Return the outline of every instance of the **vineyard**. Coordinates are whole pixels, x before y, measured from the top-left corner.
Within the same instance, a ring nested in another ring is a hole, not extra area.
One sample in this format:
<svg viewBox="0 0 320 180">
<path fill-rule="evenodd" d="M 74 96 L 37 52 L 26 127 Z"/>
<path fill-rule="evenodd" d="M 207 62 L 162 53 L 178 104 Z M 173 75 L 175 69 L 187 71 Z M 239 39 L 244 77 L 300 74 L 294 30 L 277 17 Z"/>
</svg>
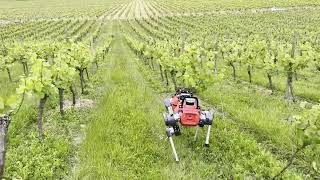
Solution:
<svg viewBox="0 0 320 180">
<path fill-rule="evenodd" d="M 100 0 L 80 1 L 38 0 L 10 1 L 0 1 L 0 178 L 5 179 L 320 179 L 320 0 L 268 0 L 264 1 L 210 0 L 126 0 L 110 1 Z M 181 87 L 191 90 L 200 100 L 200 106 L 214 114 L 209 148 L 204 146 L 207 127 L 199 130 L 199 139 L 193 140 L 196 132 L 193 128 L 182 128 L 183 136 L 174 137 L 176 147 L 179 151 L 180 161 L 175 163 L 167 136 L 163 116 L 165 109 L 163 101 Z"/>
</svg>

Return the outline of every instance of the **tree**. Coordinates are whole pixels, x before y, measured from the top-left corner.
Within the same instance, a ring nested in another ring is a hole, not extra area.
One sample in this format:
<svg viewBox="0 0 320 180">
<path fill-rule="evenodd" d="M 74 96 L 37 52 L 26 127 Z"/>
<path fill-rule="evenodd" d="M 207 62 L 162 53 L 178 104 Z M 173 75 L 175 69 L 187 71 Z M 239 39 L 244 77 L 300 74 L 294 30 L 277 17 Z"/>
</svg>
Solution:
<svg viewBox="0 0 320 180">
<path fill-rule="evenodd" d="M 273 75 L 274 75 L 278 68 L 278 63 L 277 63 L 279 58 L 278 55 L 278 44 L 273 40 L 269 40 L 267 43 L 266 51 L 265 56 L 262 56 L 260 60 L 263 62 L 261 63 L 259 63 L 265 71 L 267 75 L 269 87 L 269 88 L 272 92 L 274 89 L 272 79 Z"/>
<path fill-rule="evenodd" d="M 279 45 L 278 51 L 279 55 L 279 59 L 283 68 L 287 73 L 287 84 L 286 82 L 287 88 L 285 98 L 290 102 L 295 101 L 293 85 L 293 78 L 294 72 L 304 68 L 307 65 L 311 58 L 310 53 L 310 49 L 312 49 L 311 44 L 308 42 L 298 42 L 297 40 L 297 36 L 295 33 L 292 37 L 292 39 L 291 44 L 287 43 L 282 45 Z"/>
<path fill-rule="evenodd" d="M 258 53 L 260 49 L 260 48 L 256 46 L 260 46 L 257 43 L 257 42 L 254 37 L 249 37 L 248 41 L 242 44 L 244 44 L 243 52 L 241 52 L 240 61 L 242 63 L 247 67 L 247 71 L 249 79 L 249 82 L 252 83 L 252 71 L 253 67 L 256 63 L 257 62 L 259 57 Z"/>
<path fill-rule="evenodd" d="M 21 64 L 23 69 L 24 74 L 27 75 L 28 75 L 29 71 L 28 66 L 28 60 L 32 58 L 31 56 L 37 55 L 36 54 L 29 51 L 29 49 L 24 47 L 25 46 L 19 43 L 14 43 L 10 46 L 8 54 L 9 58 L 11 58 L 10 62 L 17 62 Z"/>
<path fill-rule="evenodd" d="M 11 83 L 12 81 L 12 77 L 11 72 L 10 70 L 13 64 L 12 60 L 9 58 L 7 45 L 4 44 L 6 43 L 2 43 L 2 46 L 0 46 L 0 71 L 7 71 L 8 77 Z"/>
<path fill-rule="evenodd" d="M 31 95 L 29 96 L 35 95 L 39 102 L 38 111 L 39 109 L 38 116 L 38 125 L 39 139 L 41 142 L 44 138 L 43 127 L 43 116 L 45 105 L 50 95 L 56 94 L 57 92 L 56 86 L 54 84 L 52 77 L 51 65 L 47 62 L 45 60 L 36 58 L 36 56 L 32 56 L 34 57 L 30 60 L 32 63 L 31 72 L 32 72 L 29 76 L 22 78 L 21 81 L 20 85 L 18 89 L 18 93 L 21 94 L 25 93 Z"/>
<path fill-rule="evenodd" d="M 233 78 L 234 82 L 236 79 L 236 62 L 240 61 L 239 60 L 239 56 L 241 51 L 241 45 L 237 44 L 234 40 L 233 42 L 225 42 L 224 46 L 222 47 L 221 52 L 223 59 L 224 60 L 228 63 L 227 64 L 231 66 L 233 71 L 232 70 Z"/>
<path fill-rule="evenodd" d="M 56 55 L 54 62 L 51 66 L 52 76 L 54 84 L 58 89 L 59 93 L 59 97 L 60 113 L 62 115 L 64 115 L 64 106 L 63 108 L 64 102 L 64 91 L 69 88 L 72 89 L 72 85 L 74 84 L 75 80 L 76 71 L 74 67 L 69 66 L 67 62 L 69 62 L 71 57 L 66 51 L 66 49 L 61 49 Z M 73 105 L 75 102 L 75 97 L 73 97 Z"/>
<path fill-rule="evenodd" d="M 86 45 L 82 43 L 71 43 L 69 48 L 69 55 L 73 58 L 69 61 L 69 65 L 72 67 L 73 67 L 79 72 L 81 89 L 82 94 L 84 94 L 84 88 L 85 84 L 84 75 L 84 71 L 86 70 L 93 60 L 93 58 L 89 47 Z"/>
</svg>

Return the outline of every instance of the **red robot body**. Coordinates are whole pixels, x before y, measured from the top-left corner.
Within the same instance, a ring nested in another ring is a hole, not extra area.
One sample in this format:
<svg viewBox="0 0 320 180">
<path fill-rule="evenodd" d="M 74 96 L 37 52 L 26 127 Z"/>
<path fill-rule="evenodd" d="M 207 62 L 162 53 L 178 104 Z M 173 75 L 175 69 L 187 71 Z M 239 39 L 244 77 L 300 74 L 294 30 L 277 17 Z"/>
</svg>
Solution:
<svg viewBox="0 0 320 180">
<path fill-rule="evenodd" d="M 205 145 L 207 146 L 209 145 L 210 131 L 213 120 L 213 114 L 210 112 L 201 110 L 200 105 L 198 98 L 193 96 L 192 92 L 182 90 L 178 90 L 176 94 L 170 99 L 166 99 L 164 103 L 166 108 L 168 112 L 164 114 L 164 120 L 167 127 L 167 135 L 169 139 L 176 161 L 179 161 L 178 156 L 176 152 L 172 137 L 175 135 L 177 136 L 181 134 L 179 124 L 185 127 L 204 127 L 204 125 L 208 125 L 208 130 Z M 196 135 L 197 137 L 197 130 Z"/>
</svg>

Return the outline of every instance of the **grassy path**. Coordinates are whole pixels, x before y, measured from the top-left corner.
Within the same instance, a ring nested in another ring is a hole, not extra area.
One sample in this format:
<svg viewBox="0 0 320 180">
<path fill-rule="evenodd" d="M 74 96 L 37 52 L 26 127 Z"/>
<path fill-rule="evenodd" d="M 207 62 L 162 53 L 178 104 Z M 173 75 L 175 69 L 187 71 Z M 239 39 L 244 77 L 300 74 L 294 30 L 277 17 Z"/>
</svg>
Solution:
<svg viewBox="0 0 320 180">
<path fill-rule="evenodd" d="M 256 177 L 256 172 L 262 178 L 269 177 L 279 171 L 283 164 L 275 159 L 271 154 L 261 149 L 255 139 L 243 134 L 231 126 L 225 126 L 218 120 L 214 127 L 213 143 L 210 148 L 203 148 L 205 130 L 201 131 L 199 141 L 194 142 L 192 137 L 194 133 L 194 129 L 182 129 L 184 135 L 175 139 L 178 152 L 181 158 L 181 162 L 177 164 L 173 160 L 171 149 L 165 135 L 165 129 L 162 118 L 163 106 L 158 94 L 153 91 L 146 82 L 135 61 L 135 56 L 125 43 L 118 24 L 114 23 L 115 40 L 101 81 L 105 84 L 105 93 L 98 104 L 97 108 L 92 116 L 92 122 L 88 128 L 85 139 L 80 150 L 80 166 L 73 177 L 75 179 L 130 179 L 134 178 L 161 179 L 170 179 L 174 178 L 183 179 L 225 178 L 238 177 Z M 290 173 L 288 177 L 297 177 L 294 173 Z"/>
<path fill-rule="evenodd" d="M 132 61 L 128 60 L 132 57 L 124 45 L 122 38 L 119 34 L 115 34 L 115 38 L 107 68 L 103 77 L 103 81 L 106 85 L 105 95 L 98 106 L 97 112 L 94 116 L 94 121 L 88 129 L 85 141 L 81 150 L 80 155 L 81 166 L 75 178 L 93 179 L 110 178 L 114 179 L 138 177 L 144 176 L 151 177 L 161 174 L 160 169 L 165 165 L 163 159 L 169 160 L 170 156 L 166 157 L 166 147 L 157 146 L 163 142 L 163 137 L 159 137 L 161 129 L 161 120 L 158 114 L 162 106 L 160 106 L 143 82 L 142 76 L 140 76 Z M 152 128 L 154 124 L 157 128 Z M 119 32 L 118 28 L 115 32 Z"/>
</svg>

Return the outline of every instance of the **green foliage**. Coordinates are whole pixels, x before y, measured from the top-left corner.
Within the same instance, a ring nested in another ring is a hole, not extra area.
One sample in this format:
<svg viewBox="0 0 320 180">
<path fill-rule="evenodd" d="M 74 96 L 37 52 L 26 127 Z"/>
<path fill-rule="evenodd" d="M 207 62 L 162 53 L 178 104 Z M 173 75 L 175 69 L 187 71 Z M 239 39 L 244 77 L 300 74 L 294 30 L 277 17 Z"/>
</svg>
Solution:
<svg viewBox="0 0 320 180">
<path fill-rule="evenodd" d="M 7 69 L 12 67 L 13 63 L 9 56 L 8 55 L 8 51 L 7 44 L 2 44 L 0 47 L 0 71 L 4 71 L 7 70 Z"/>
<path fill-rule="evenodd" d="M 20 43 L 16 43 L 18 42 L 11 44 L 9 48 L 8 56 L 12 59 L 12 62 L 25 63 L 27 63 L 29 58 L 35 55 L 32 53 L 30 54 L 25 51 L 28 48 L 26 48 Z"/>
<path fill-rule="evenodd" d="M 41 143 L 37 138 L 38 134 L 34 131 L 25 134 L 21 134 L 16 137 L 12 138 L 10 145 L 8 149 L 6 167 L 6 172 L 5 176 L 8 177 L 18 179 L 46 179 L 59 178 L 64 177 L 60 175 L 65 175 L 65 171 L 68 165 L 67 157 L 70 155 L 71 146 L 67 139 L 63 136 L 57 137 L 57 134 L 46 134 L 46 143 Z"/>
<path fill-rule="evenodd" d="M 163 70 L 169 72 L 173 72 L 173 74 L 177 80 L 178 85 L 184 87 L 193 89 L 204 90 L 208 84 L 210 84 L 218 80 L 219 78 L 213 76 L 213 61 L 206 57 L 207 53 L 205 49 L 198 50 L 199 44 L 194 43 L 186 45 L 186 46 L 181 53 L 177 53 L 179 48 L 173 43 L 159 42 L 155 43 L 145 44 L 127 36 L 126 37 L 127 41 L 130 47 L 135 51 L 137 55 L 143 54 L 143 58 L 150 59 L 153 61 L 157 60 L 157 63 L 162 66 Z"/>
<path fill-rule="evenodd" d="M 14 62 L 20 63 L 26 66 L 28 73 L 20 77 L 19 82 L 11 82 L 18 89 L 9 93 L 14 95 L 5 98 L 0 96 L 0 117 L 3 114 L 12 114 L 11 123 L 14 129 L 16 124 L 20 124 L 21 117 L 17 118 L 16 111 L 23 98 L 30 108 L 35 108 L 30 99 L 35 98 L 37 101 L 47 95 L 55 97 L 57 94 L 57 88 L 62 88 L 67 89 L 74 83 L 77 68 L 88 68 L 92 60 L 91 53 L 88 47 L 83 43 L 71 43 L 63 42 L 61 43 L 49 41 L 44 41 L 37 43 L 33 42 L 13 43 L 9 45 L 8 53 L 6 54 L 1 51 L 0 56 L 1 68 L 8 68 L 12 66 Z M 21 179 L 52 179 L 65 177 L 70 166 L 70 157 L 72 146 L 71 141 L 67 139 L 70 135 L 60 130 L 60 134 L 54 130 L 47 130 L 47 126 L 45 131 L 46 137 L 45 142 L 41 142 L 37 139 L 36 126 L 31 126 L 27 131 L 23 130 L 19 133 L 17 129 L 9 130 L 15 132 L 15 136 L 10 138 L 5 173 L 5 177 Z M 29 122 L 23 128 L 29 127 L 32 122 L 34 117 L 30 115 L 22 118 L 31 118 L 23 121 Z M 28 114 L 25 109 L 23 113 Z M 54 104 L 53 108 L 57 107 Z"/>
<path fill-rule="evenodd" d="M 31 42 L 26 42 L 22 45 L 18 43 L 14 43 L 9 51 L 9 56 L 12 60 L 12 62 L 16 62 L 25 63 L 31 65 L 31 73 L 20 80 L 20 84 L 17 90 L 18 94 L 26 93 L 30 95 L 34 95 L 40 99 L 46 94 L 51 95 L 57 94 L 57 88 L 68 88 L 75 80 L 76 69 L 84 69 L 88 67 L 92 61 L 92 57 L 88 47 L 83 43 L 60 43 L 48 41 L 45 41 L 40 43 L 34 44 Z"/>
<path fill-rule="evenodd" d="M 190 140 L 194 135 L 194 130 L 190 129 L 183 129 L 183 136 L 176 138 L 175 141 L 178 152 L 183 158 L 178 165 L 169 158 L 168 165 L 157 168 L 162 170 L 161 176 L 164 177 L 203 179 L 210 178 L 214 179 L 233 178 L 270 178 L 280 170 L 282 165 L 270 152 L 264 151 L 260 143 L 256 141 L 254 136 L 247 134 L 241 127 L 237 127 L 235 121 L 228 118 L 221 120 L 218 116 L 219 120 L 215 118 L 213 144 L 205 150 L 202 145 L 202 141 L 195 142 Z M 88 164 L 101 164 L 100 159 L 92 157 L 85 156 L 93 143 L 88 141 L 83 155 L 87 166 L 82 170 L 80 176 L 85 174 L 89 177 L 96 178 L 106 175 L 113 177 L 118 175 L 114 172 L 114 168 L 105 163 L 107 168 L 102 169 L 96 167 L 89 170 Z M 112 117 L 100 117 L 90 132 L 90 138 L 103 139 L 106 137 L 97 136 L 95 130 L 102 131 L 107 125 L 113 125 L 112 121 Z M 149 80 L 157 91 L 162 91 L 159 79 L 155 80 L 154 72 L 146 66 L 141 66 L 144 78 Z M 215 102 L 220 102 L 220 97 L 216 94 L 219 90 L 219 84 L 216 84 L 215 89 L 209 88 L 201 94 L 206 101 Z M 243 107 L 247 101 L 264 98 L 257 94 L 254 98 L 247 97 L 243 97 L 240 105 L 235 101 L 232 108 L 239 112 L 243 109 L 237 107 Z M 261 115 L 256 119 L 248 120 L 247 123 L 253 122 L 257 122 L 260 117 L 268 120 L 269 111 L 256 113 Z M 161 121 L 155 120 L 150 115 L 150 121 L 152 121 L 152 128 L 157 130 L 162 125 Z M 290 179 L 300 179 L 299 173 L 288 172 L 283 177 Z M 147 178 L 153 176 L 150 174 L 129 174 L 123 175 L 129 178 L 140 177 Z M 265 110 L 265 105 L 262 103 L 264 99 L 253 104 L 248 103 L 247 106 L 261 107 L 260 111 Z M 118 93 L 121 93 L 130 91 L 132 98 L 137 98 L 138 94 L 133 96 L 132 91 L 141 88 L 140 84 L 135 88 L 129 89 L 125 91 L 114 91 Z M 227 91 L 225 95 L 228 98 L 231 94 L 230 100 L 236 99 L 237 95 Z M 135 161 L 127 160 L 125 162 L 126 167 L 131 166 L 136 167 L 131 164 Z M 116 157 L 120 157 L 125 156 L 123 151 L 116 152 Z M 243 119 L 253 118 L 244 111 L 241 115 L 247 117 Z M 170 150 L 165 151 L 161 148 L 156 152 L 167 153 L 171 154 Z M 123 142 L 117 137 L 111 137 L 107 136 L 115 141 Z M 205 131 L 200 130 L 200 137 L 205 136 Z M 286 107 L 279 109 L 277 113 L 281 114 Z M 150 167 L 141 164 L 139 167 L 146 169 Z M 160 164 L 154 164 L 153 167 L 160 166 L 161 161 L 155 161 Z M 130 152 L 135 155 L 141 149 Z M 98 154 L 107 154 L 110 152 L 102 151 Z M 154 103 L 154 100 L 147 100 L 146 103 Z M 101 170 L 98 170 L 101 174 L 94 173 L 96 168 Z M 153 98 L 153 96 L 147 97 L 145 92 L 143 98 Z M 189 58 L 195 52 L 190 50 Z M 107 124 L 103 127 L 99 126 L 102 122 Z M 192 58 L 182 59 L 178 61 L 186 61 Z M 134 69 L 130 69 L 130 74 L 134 74 Z M 121 163 L 115 163 L 115 167 L 119 167 Z M 145 103 L 138 106 L 151 106 Z M 102 111 L 114 111 L 110 108 Z M 265 128 L 265 124 L 261 124 L 260 128 Z M 117 88 L 121 88 L 125 85 L 120 84 Z M 129 105 L 125 102 L 121 107 Z M 119 131 L 117 127 L 111 131 Z M 167 143 L 166 139 L 159 142 Z M 269 122 L 268 125 L 273 124 L 274 128 L 274 122 Z M 134 141 L 139 144 L 139 138 Z M 152 111 L 159 109 L 157 108 L 152 108 Z M 195 53 L 194 57 L 200 57 Z M 173 172 L 168 169 L 176 169 Z M 186 65 L 192 64 L 187 61 Z M 159 132 L 164 131 L 161 127 Z M 150 161 L 155 158 L 149 157 Z M 111 69 L 117 71 L 116 67 Z M 165 94 L 168 96 L 172 94 L 170 90 L 170 94 Z M 156 107 L 159 105 L 152 105 L 152 107 Z M 200 62 L 196 62 L 199 67 Z M 116 97 L 121 97 L 124 95 L 119 95 Z M 274 117 L 274 121 L 279 120 Z M 140 65 L 144 64 L 141 60 Z M 132 114 L 137 113 L 133 110 Z M 105 101 L 106 104 L 111 101 Z M 272 129 L 266 129 L 272 132 Z M 277 102 L 282 105 L 281 101 Z M 186 168 L 187 171 L 181 170 Z M 279 138 L 279 141 L 284 140 Z M 158 112 L 161 114 L 162 110 Z M 103 144 L 98 146 L 104 146 Z M 169 148 L 169 145 L 165 147 Z M 134 103 L 135 101 L 129 102 Z M 114 134 L 120 133 L 116 132 Z"/>
<path fill-rule="evenodd" d="M 12 112 L 16 109 L 19 102 L 17 101 L 19 100 L 17 96 L 15 95 L 11 95 L 11 96 L 5 99 L 0 96 L 0 117 L 4 115 L 2 114 L 7 114 Z"/>
<path fill-rule="evenodd" d="M 104 44 L 96 50 L 96 53 L 94 49 L 93 51 L 95 52 L 95 56 L 93 62 L 97 64 L 96 65 L 100 64 L 101 61 L 102 63 L 104 59 L 109 51 L 111 47 L 111 43 L 113 42 L 113 36 L 109 36 L 111 37 L 108 37 Z"/>
<path fill-rule="evenodd" d="M 73 61 L 71 56 L 67 53 L 65 49 L 61 49 L 63 50 L 58 51 L 55 58 L 54 57 L 54 61 L 50 68 L 51 68 L 52 76 L 53 81 L 55 86 L 59 88 L 66 89 L 70 87 L 70 85 L 74 83 L 75 81 L 76 71 L 77 70 L 67 63 Z"/>
<path fill-rule="evenodd" d="M 38 98 L 40 99 L 44 97 L 46 95 L 44 94 L 51 95 L 56 94 L 57 92 L 52 80 L 52 74 L 49 63 L 42 59 L 39 59 L 35 57 L 32 59 L 32 63 L 33 63 L 31 68 L 32 72 L 29 76 L 26 77 L 21 80 L 21 83 L 18 89 L 18 93 L 21 94 L 25 92 L 30 95 L 34 95 Z"/>
<path fill-rule="evenodd" d="M 0 19 L 24 19 L 19 23 L 1 26 L 0 34 L 6 41 L 0 48 L 0 71 L 17 70 L 16 66 L 21 64 L 31 71 L 21 78 L 18 70 L 19 83 L 13 81 L 9 86 L 19 86 L 17 96 L 0 98 L 0 113 L 7 113 L 16 108 L 17 97 L 25 93 L 37 99 L 48 93 L 55 100 L 57 88 L 65 89 L 75 82 L 76 71 L 89 69 L 92 63 L 98 64 L 104 62 L 106 53 L 110 48 L 110 38 L 105 43 L 98 42 L 106 36 L 100 33 L 108 26 L 120 33 L 116 27 L 121 26 L 128 43 L 143 64 L 150 65 L 141 68 L 151 76 L 142 78 L 131 60 L 136 58 L 122 42 L 120 38 L 116 39 L 116 48 L 105 73 L 94 79 L 98 81 L 102 79 L 108 90 L 94 86 L 93 92 L 100 91 L 107 92 L 93 117 L 74 115 L 73 119 L 91 119 L 98 120 L 89 127 L 88 138 L 83 151 L 84 164 L 80 169 L 80 178 L 146 178 L 157 179 L 166 178 L 189 179 L 228 179 L 232 178 L 267 179 L 279 171 L 291 150 L 291 125 L 287 120 L 292 112 L 284 104 L 280 95 L 265 95 L 263 87 L 249 86 L 240 79 L 236 85 L 223 78 L 229 65 L 235 66 L 238 72 L 242 67 L 256 71 L 273 75 L 276 82 L 285 81 L 282 75 L 287 71 L 310 73 L 306 80 L 297 81 L 297 86 L 308 90 L 299 94 L 302 98 L 312 95 L 313 100 L 318 100 L 318 79 L 312 70 L 320 70 L 320 54 L 319 43 L 317 39 L 319 18 L 318 7 L 296 8 L 300 5 L 311 5 L 320 4 L 314 0 L 304 2 L 296 0 L 284 1 L 252 1 L 244 3 L 239 1 L 180 1 L 157 0 L 127 4 L 120 1 L 119 8 L 110 9 L 111 13 L 106 16 L 106 7 L 115 2 L 91 2 L 90 7 L 84 2 L 67 2 L 64 9 L 57 5 L 57 0 L 46 2 L 46 7 L 42 2 L 34 3 L 0 2 L 2 8 Z M 178 165 L 170 161 L 168 147 L 162 144 L 168 143 L 163 139 L 162 105 L 158 101 L 159 97 L 150 90 L 144 79 L 150 79 L 156 87 L 171 89 L 161 83 L 158 68 L 160 64 L 162 68 L 162 76 L 165 72 L 170 82 L 176 80 L 178 85 L 200 90 L 208 90 L 200 93 L 215 107 L 222 108 L 230 117 L 214 123 L 214 145 L 204 151 L 201 142 L 191 142 L 189 137 L 194 135 L 192 131 L 185 130 L 187 137 L 179 138 L 177 144 L 185 161 Z M 13 118 L 13 123 L 28 117 L 26 126 L 14 126 L 15 136 L 10 138 L 7 178 L 38 179 L 52 179 L 65 178 L 71 147 L 70 133 L 56 130 L 69 129 L 68 124 L 72 119 L 47 118 L 46 127 L 60 121 L 63 127 L 53 126 L 51 131 L 47 131 L 47 143 L 41 144 L 36 140 L 34 117 L 36 112 L 32 114 L 21 114 L 19 118 Z M 314 110 L 303 115 L 297 123 L 299 139 L 302 146 L 310 148 L 282 178 L 287 179 L 311 178 L 310 165 L 316 176 L 319 169 L 318 157 L 313 151 L 318 145 L 318 119 Z M 144 8 L 147 15 L 160 17 L 140 18 L 135 20 L 121 21 L 121 25 L 111 26 L 106 18 L 145 13 L 129 13 L 135 7 Z M 268 13 L 272 6 L 294 6 L 293 10 Z M 292 53 L 291 35 L 293 31 L 297 32 L 297 46 Z M 37 107 L 30 102 L 34 98 L 28 98 L 26 112 Z M 49 116 L 56 116 L 52 109 L 56 107 L 55 101 L 51 105 Z M 27 6 L 40 7 L 33 12 Z M 217 62 L 217 75 L 212 71 Z M 1 81 L 1 87 L 8 87 L 7 83 Z M 78 42 L 63 41 L 66 37 Z M 74 4 L 82 4 L 87 7 L 78 7 Z M 265 9 L 251 9 L 258 7 L 268 7 Z M 22 129 L 24 133 L 16 133 L 18 129 Z M 5 94 L 9 91 L 14 92 L 14 88 L 9 88 Z M 180 16 L 179 12 L 183 12 L 186 17 Z M 294 107 L 294 112 L 301 110 Z M 213 15 L 205 14 L 214 11 Z M 278 82 L 278 90 L 282 90 Z M 193 16 L 193 11 L 199 15 Z"/>
<path fill-rule="evenodd" d="M 76 43 L 78 44 L 72 43 L 69 48 L 70 48 L 70 50 L 69 54 L 72 59 L 73 62 L 69 64 L 72 66 L 76 68 L 77 69 L 82 70 L 88 67 L 92 61 L 93 59 L 90 49 L 86 44 L 82 43 Z"/>
<path fill-rule="evenodd" d="M 312 106 L 312 108 L 310 109 L 306 109 L 302 115 L 298 116 L 297 117 L 298 121 L 297 122 L 298 133 L 297 133 L 300 140 L 301 140 L 302 146 L 311 146 L 320 145 L 320 104 L 318 105 Z M 301 105 L 304 106 L 304 104 Z"/>
<path fill-rule="evenodd" d="M 299 146 L 301 146 L 297 148 L 307 148 L 316 153 L 316 152 L 320 152 L 320 104 L 312 106 L 310 109 L 305 109 L 301 115 L 294 117 L 296 118 L 297 136 L 299 142 Z M 312 167 L 313 173 L 312 172 L 314 178 L 316 178 L 320 171 L 320 158 L 316 158 L 308 165 Z M 304 102 L 300 105 L 302 108 L 306 108 L 307 103 Z"/>
<path fill-rule="evenodd" d="M 303 52 L 307 49 L 304 49 L 312 46 L 307 46 L 301 45 L 300 47 L 296 47 L 300 49 L 294 49 L 294 52 L 292 52 L 292 45 L 288 43 L 287 44 L 279 45 L 278 53 L 280 62 L 285 71 L 289 71 L 291 69 L 292 71 L 297 70 L 299 70 L 305 67 L 308 63 L 310 59 L 308 52 L 308 50 L 307 53 Z M 294 57 L 292 57 L 292 54 L 294 54 Z M 296 52 L 299 51 L 300 51 L 300 53 Z"/>
</svg>

